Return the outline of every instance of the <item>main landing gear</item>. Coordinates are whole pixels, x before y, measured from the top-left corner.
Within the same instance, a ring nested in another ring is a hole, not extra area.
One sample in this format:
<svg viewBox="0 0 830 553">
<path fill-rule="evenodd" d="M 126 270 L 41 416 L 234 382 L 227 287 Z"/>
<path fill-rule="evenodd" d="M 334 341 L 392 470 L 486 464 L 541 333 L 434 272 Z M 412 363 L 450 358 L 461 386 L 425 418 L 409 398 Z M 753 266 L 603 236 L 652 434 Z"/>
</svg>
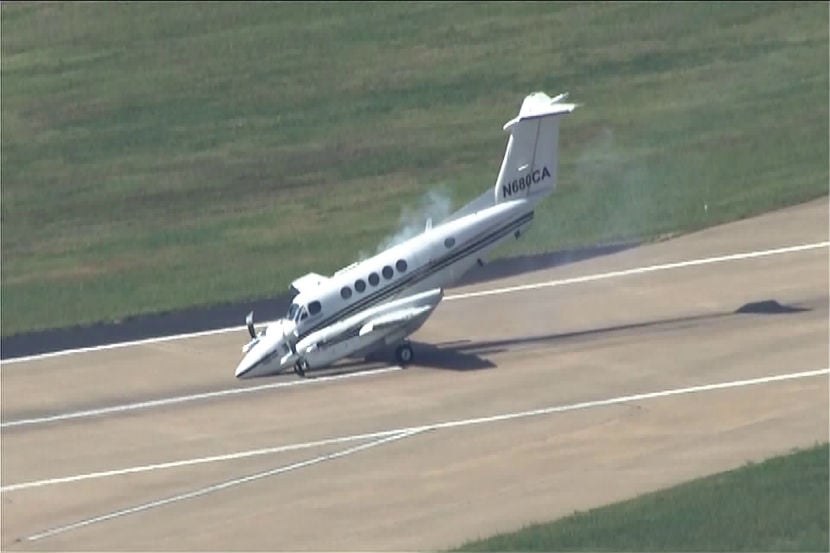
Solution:
<svg viewBox="0 0 830 553">
<path fill-rule="evenodd" d="M 302 378 L 305 378 L 306 372 L 309 368 L 308 362 L 304 359 L 299 359 L 296 363 L 294 367 L 294 371 L 296 375 Z"/>
<path fill-rule="evenodd" d="M 400 365 L 405 367 L 407 365 L 411 362 L 414 356 L 413 350 L 411 346 L 407 341 L 397 347 L 395 351 L 395 359 Z"/>
</svg>

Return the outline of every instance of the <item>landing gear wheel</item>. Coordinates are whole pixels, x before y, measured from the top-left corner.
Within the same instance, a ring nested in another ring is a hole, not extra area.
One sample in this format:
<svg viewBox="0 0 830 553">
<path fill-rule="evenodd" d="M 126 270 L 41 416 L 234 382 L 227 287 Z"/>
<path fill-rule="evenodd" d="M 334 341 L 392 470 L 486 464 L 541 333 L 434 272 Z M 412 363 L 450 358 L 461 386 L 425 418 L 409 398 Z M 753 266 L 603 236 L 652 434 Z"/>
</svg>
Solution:
<svg viewBox="0 0 830 553">
<path fill-rule="evenodd" d="M 410 344 L 406 343 L 397 347 L 395 353 L 395 357 L 398 363 L 404 366 L 408 365 L 412 360 L 414 356 L 413 350 Z"/>
<path fill-rule="evenodd" d="M 306 377 L 306 371 L 309 367 L 307 361 L 303 360 L 298 360 L 294 367 L 294 371 L 296 375 L 302 378 Z"/>
</svg>

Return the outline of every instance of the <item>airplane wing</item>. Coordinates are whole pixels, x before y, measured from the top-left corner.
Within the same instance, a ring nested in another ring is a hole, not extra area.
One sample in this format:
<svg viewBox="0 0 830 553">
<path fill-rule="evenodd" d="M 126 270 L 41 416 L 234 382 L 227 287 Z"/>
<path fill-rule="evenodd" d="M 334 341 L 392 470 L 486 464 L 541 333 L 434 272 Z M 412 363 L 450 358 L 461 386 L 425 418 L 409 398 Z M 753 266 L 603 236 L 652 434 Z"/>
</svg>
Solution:
<svg viewBox="0 0 830 553">
<path fill-rule="evenodd" d="M 428 305 L 427 306 L 406 308 L 391 312 L 377 317 L 370 320 L 360 328 L 358 335 L 363 336 L 374 331 L 385 330 L 389 329 L 390 327 L 401 326 L 422 315 L 433 309 L 434 306 Z"/>
<path fill-rule="evenodd" d="M 291 287 L 296 293 L 300 293 L 311 288 L 315 288 L 328 280 L 328 277 L 315 273 L 311 272 L 298 278 L 291 283 Z"/>
<path fill-rule="evenodd" d="M 356 347 L 368 344 L 375 338 L 371 333 L 383 330 L 394 332 L 396 326 L 403 327 L 421 317 L 425 319 L 443 298 L 443 290 L 439 288 L 372 307 L 310 334 L 299 341 L 295 348 L 300 352 L 310 352 L 319 347 L 328 347 L 346 342 L 354 343 Z M 349 354 L 345 352 L 341 357 Z"/>
</svg>

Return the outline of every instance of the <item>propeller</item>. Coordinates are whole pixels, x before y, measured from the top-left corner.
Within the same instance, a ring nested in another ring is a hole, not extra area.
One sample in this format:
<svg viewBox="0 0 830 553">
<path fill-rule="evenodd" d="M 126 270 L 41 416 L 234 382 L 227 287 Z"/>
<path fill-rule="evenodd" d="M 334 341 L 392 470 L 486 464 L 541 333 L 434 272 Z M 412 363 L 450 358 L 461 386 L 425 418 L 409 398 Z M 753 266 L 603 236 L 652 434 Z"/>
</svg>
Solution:
<svg viewBox="0 0 830 553">
<path fill-rule="evenodd" d="M 290 337 L 286 331 L 284 326 L 282 329 L 283 334 L 283 338 L 288 346 L 291 352 L 294 356 L 298 356 L 296 349 L 296 345 L 294 341 L 290 339 Z"/>
<path fill-rule="evenodd" d="M 252 339 L 257 338 L 253 322 L 253 310 L 246 317 L 245 321 L 249 333 Z"/>
</svg>

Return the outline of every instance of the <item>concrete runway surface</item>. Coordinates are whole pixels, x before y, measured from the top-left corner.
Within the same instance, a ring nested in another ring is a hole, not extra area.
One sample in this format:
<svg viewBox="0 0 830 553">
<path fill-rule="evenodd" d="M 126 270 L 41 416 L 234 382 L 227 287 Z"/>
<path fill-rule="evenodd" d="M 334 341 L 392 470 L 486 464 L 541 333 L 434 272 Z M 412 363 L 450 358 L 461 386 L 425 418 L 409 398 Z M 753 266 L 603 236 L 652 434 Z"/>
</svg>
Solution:
<svg viewBox="0 0 830 553">
<path fill-rule="evenodd" d="M 453 290 L 414 339 L 416 364 L 402 371 L 380 363 L 344 364 L 301 381 L 292 374 L 241 382 L 233 378 L 245 330 L 2 365 L 2 545 L 3 550 L 421 550 L 445 547 L 626 498 L 828 439 L 828 205 L 825 199 L 607 256 Z M 788 312 L 735 313 L 743 305 L 770 300 L 793 309 Z M 463 295 L 532 283 L 547 285 L 484 295 Z"/>
</svg>

